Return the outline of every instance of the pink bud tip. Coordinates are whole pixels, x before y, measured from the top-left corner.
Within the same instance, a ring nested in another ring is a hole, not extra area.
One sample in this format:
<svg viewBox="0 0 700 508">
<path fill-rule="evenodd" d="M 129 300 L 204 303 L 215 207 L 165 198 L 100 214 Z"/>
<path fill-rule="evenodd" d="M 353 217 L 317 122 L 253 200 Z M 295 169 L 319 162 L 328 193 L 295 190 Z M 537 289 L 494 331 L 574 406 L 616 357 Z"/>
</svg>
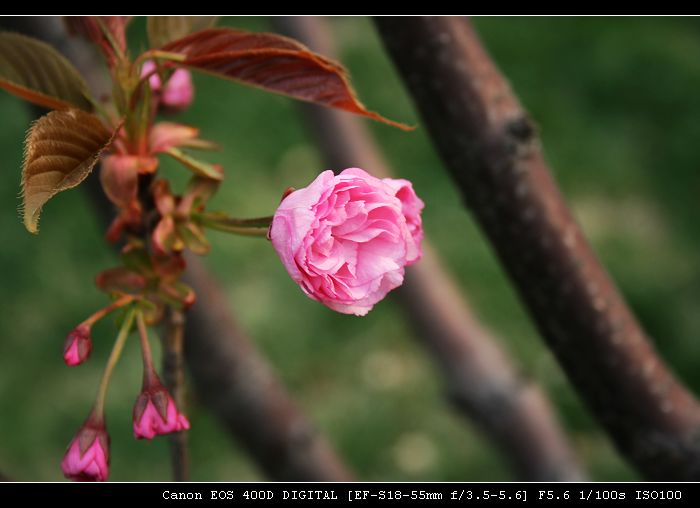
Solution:
<svg viewBox="0 0 700 508">
<path fill-rule="evenodd" d="M 162 92 L 161 102 L 167 108 L 178 111 L 186 109 L 192 102 L 194 94 L 194 87 L 192 82 L 191 73 L 185 69 L 177 69 L 171 76 L 167 82 Z"/>
<path fill-rule="evenodd" d="M 161 81 L 159 76 L 156 70 L 157 68 L 155 63 L 151 60 L 146 60 L 143 65 L 141 69 L 141 77 L 143 78 L 150 75 L 149 79 L 149 83 L 153 92 L 159 92 L 161 88 Z"/>
<path fill-rule="evenodd" d="M 81 364 L 89 358 L 92 348 L 92 344 L 90 327 L 86 325 L 80 325 L 69 333 L 65 341 L 63 357 L 67 366 L 76 366 Z"/>
<path fill-rule="evenodd" d="M 89 420 L 83 425 L 69 445 L 61 463 L 61 467 L 65 477 L 75 481 L 107 481 L 109 473 L 109 437 L 103 424 Z"/>
<path fill-rule="evenodd" d="M 134 437 L 138 439 L 152 439 L 157 435 L 164 435 L 189 429 L 190 425 L 187 419 L 178 409 L 173 399 L 161 383 L 157 381 L 144 388 L 136 402 L 134 409 L 133 425 Z"/>
</svg>

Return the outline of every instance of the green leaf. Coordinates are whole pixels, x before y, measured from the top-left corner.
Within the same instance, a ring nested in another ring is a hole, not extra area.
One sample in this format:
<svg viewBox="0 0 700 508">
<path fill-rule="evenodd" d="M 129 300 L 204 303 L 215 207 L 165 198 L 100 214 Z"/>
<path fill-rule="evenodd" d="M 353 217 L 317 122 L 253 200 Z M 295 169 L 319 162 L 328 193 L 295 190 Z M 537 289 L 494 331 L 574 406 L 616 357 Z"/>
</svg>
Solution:
<svg viewBox="0 0 700 508">
<path fill-rule="evenodd" d="M 50 109 L 67 109 L 75 107 L 88 111 L 92 109 L 87 85 L 73 65 L 52 47 L 40 41 L 20 34 L 0 32 L 0 87 L 28 101 Z"/>
<path fill-rule="evenodd" d="M 181 199 L 177 205 L 177 212 L 183 216 L 191 215 L 194 212 L 202 211 L 207 202 L 217 191 L 220 185 L 220 181 L 213 180 L 208 178 L 193 175 Z"/>
<path fill-rule="evenodd" d="M 107 129 L 98 117 L 90 113 L 74 109 L 65 111 L 52 111 L 35 122 L 30 129 L 25 144 L 25 157 L 22 173 L 22 190 L 24 221 L 25 227 L 32 233 L 38 233 L 38 221 L 43 205 L 58 192 L 75 187 L 87 177 L 97 162 L 101 153 L 111 142 L 116 133 Z"/>
<path fill-rule="evenodd" d="M 150 47 L 153 48 L 158 48 L 176 39 L 178 39 L 196 31 L 211 27 L 215 24 L 218 17 L 214 16 L 149 16 L 147 23 L 147 29 Z"/>
<path fill-rule="evenodd" d="M 143 240 L 133 240 L 121 251 L 121 259 L 125 267 L 137 273 L 142 274 L 147 277 L 153 277 L 154 275 L 151 260 L 145 246 Z"/>
<path fill-rule="evenodd" d="M 164 151 L 165 154 L 169 155 L 182 164 L 197 175 L 219 181 L 223 179 L 223 170 L 221 166 L 217 164 L 210 164 L 196 159 L 188 155 L 175 147 L 172 147 Z"/>
<path fill-rule="evenodd" d="M 185 245 L 189 250 L 198 255 L 206 255 L 210 250 L 211 246 L 204 233 L 198 225 L 190 221 L 176 224 L 176 230 Z"/>
</svg>

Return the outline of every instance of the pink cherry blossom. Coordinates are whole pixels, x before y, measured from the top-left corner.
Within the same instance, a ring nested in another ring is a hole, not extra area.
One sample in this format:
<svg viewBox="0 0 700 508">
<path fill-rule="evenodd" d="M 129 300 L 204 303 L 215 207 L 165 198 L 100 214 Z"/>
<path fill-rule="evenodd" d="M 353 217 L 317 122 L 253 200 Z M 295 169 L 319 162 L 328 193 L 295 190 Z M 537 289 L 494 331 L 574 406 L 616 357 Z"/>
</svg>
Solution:
<svg viewBox="0 0 700 508">
<path fill-rule="evenodd" d="M 77 481 L 107 481 L 109 473 L 109 437 L 103 423 L 89 418 L 70 443 L 61 463 L 61 467 L 65 477 Z"/>
<path fill-rule="evenodd" d="M 180 413 L 171 396 L 158 380 L 143 389 L 134 407 L 133 430 L 136 439 L 152 439 L 157 435 L 163 435 L 189 429 L 190 425 L 186 417 Z"/>
<path fill-rule="evenodd" d="M 91 332 L 89 326 L 82 324 L 77 327 L 70 332 L 65 340 L 63 358 L 67 366 L 76 366 L 81 364 L 89 358 L 92 348 Z"/>
<path fill-rule="evenodd" d="M 407 180 L 379 179 L 358 168 L 349 168 L 337 175 L 325 170 L 308 187 L 294 191 L 283 199 L 274 216 L 270 230 L 270 239 L 289 274 L 308 296 L 341 313 L 364 315 L 391 290 L 402 284 L 405 266 L 415 263 L 421 256 L 422 227 L 420 214 L 424 205 Z"/>
<path fill-rule="evenodd" d="M 408 228 L 412 235 L 416 244 L 420 246 L 423 238 L 423 234 L 421 212 L 424 207 L 424 203 L 416 195 L 410 181 L 403 179 L 391 179 L 387 178 L 382 181 L 388 185 L 395 191 L 394 194 L 402 203 L 402 209 Z"/>
</svg>

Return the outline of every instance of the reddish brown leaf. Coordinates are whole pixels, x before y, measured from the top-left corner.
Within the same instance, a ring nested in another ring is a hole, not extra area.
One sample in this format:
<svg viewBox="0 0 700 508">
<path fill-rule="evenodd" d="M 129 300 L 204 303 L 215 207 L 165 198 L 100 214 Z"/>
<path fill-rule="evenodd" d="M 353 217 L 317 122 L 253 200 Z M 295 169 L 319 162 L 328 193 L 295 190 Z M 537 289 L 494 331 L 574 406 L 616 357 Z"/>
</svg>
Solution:
<svg viewBox="0 0 700 508">
<path fill-rule="evenodd" d="M 146 287 L 147 280 L 143 276 L 124 267 L 115 267 L 104 271 L 97 275 L 96 280 L 96 285 L 99 289 L 108 293 L 117 292 L 128 293 L 133 294 L 138 293 Z"/>
<path fill-rule="evenodd" d="M 34 234 L 38 231 L 38 220 L 43 205 L 52 197 L 59 192 L 76 186 L 86 178 L 98 160 L 101 153 L 110 143 L 114 134 L 95 115 L 74 109 L 65 111 L 52 111 L 38 120 L 32 125 L 25 142 L 25 158 L 22 173 L 22 188 L 24 223 L 27 229 Z"/>
<path fill-rule="evenodd" d="M 186 263 L 182 255 L 171 255 L 164 257 L 154 256 L 152 259 L 152 266 L 159 280 L 169 282 L 167 283 L 178 281 L 186 267 Z"/>
<path fill-rule="evenodd" d="M 173 64 L 189 67 L 294 98 L 354 113 L 406 130 L 412 130 L 410 126 L 389 120 L 374 112 L 367 110 L 358 100 L 349 82 L 347 74 L 340 64 L 315 53 L 293 39 L 270 33 L 254 33 L 228 28 L 203 30 L 167 44 L 162 49 L 167 52 L 185 55 L 185 60 Z"/>
<path fill-rule="evenodd" d="M 0 88 L 31 102 L 50 109 L 66 109 L 76 107 L 87 111 L 92 110 L 87 85 L 76 69 L 63 56 L 50 46 L 38 40 L 15 33 L 0 33 Z"/>
<path fill-rule="evenodd" d="M 123 54 L 126 50 L 126 28 L 131 20 L 131 17 L 125 16 L 70 16 L 65 18 L 66 24 L 71 32 L 81 35 L 99 46 L 111 66 L 116 60 L 116 51 Z"/>
</svg>

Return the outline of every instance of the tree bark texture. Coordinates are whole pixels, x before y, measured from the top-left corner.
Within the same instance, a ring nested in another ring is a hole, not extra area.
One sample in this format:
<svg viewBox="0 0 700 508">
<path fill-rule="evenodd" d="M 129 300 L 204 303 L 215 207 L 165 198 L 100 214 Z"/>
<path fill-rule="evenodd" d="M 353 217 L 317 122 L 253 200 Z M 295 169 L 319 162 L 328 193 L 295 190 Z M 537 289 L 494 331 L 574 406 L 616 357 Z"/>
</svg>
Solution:
<svg viewBox="0 0 700 508">
<path fill-rule="evenodd" d="M 426 17 L 404 18 L 376 18 L 376 26 L 407 87 L 445 165 L 462 194 L 466 205 L 477 219 L 539 329 L 578 392 L 626 458 L 648 478 L 659 480 L 700 480 L 700 407 L 692 394 L 674 377 L 654 348 L 588 244 L 567 207 L 543 157 L 534 125 L 487 53 L 468 19 L 452 17 Z"/>
</svg>

